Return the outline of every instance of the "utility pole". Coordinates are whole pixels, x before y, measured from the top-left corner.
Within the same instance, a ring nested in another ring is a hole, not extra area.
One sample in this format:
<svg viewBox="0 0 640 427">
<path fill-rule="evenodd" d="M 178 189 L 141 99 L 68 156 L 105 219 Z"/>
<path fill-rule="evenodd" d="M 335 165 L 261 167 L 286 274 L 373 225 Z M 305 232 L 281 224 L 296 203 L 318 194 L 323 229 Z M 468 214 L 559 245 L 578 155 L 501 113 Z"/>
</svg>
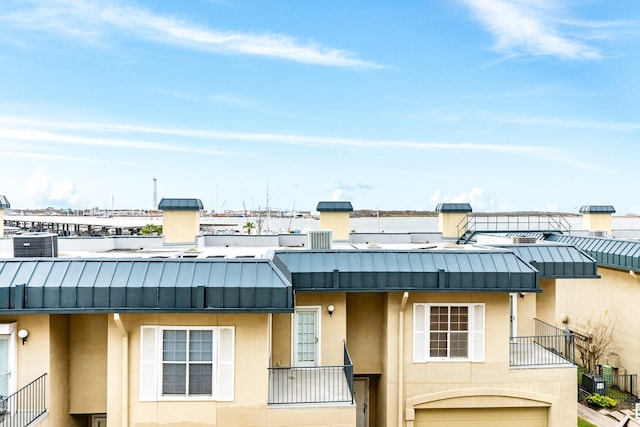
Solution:
<svg viewBox="0 0 640 427">
<path fill-rule="evenodd" d="M 155 178 L 153 178 L 153 205 L 152 210 L 156 210 L 158 205 L 157 200 L 157 179 Z"/>
</svg>

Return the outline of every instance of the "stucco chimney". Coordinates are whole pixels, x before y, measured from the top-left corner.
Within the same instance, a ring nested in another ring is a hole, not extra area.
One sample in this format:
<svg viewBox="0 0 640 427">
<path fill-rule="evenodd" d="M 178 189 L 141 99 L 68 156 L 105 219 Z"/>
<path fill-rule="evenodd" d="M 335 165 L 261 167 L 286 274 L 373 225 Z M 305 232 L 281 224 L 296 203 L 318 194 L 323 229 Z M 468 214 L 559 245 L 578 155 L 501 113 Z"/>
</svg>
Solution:
<svg viewBox="0 0 640 427">
<path fill-rule="evenodd" d="M 612 214 L 616 212 L 613 206 L 609 205 L 586 205 L 581 207 L 579 212 L 583 214 L 583 229 L 588 230 L 591 234 L 602 237 L 612 235 Z"/>
<path fill-rule="evenodd" d="M 163 198 L 158 205 L 158 209 L 163 211 L 163 219 L 162 219 L 164 243 L 167 244 L 195 243 L 200 230 L 200 211 L 204 208 L 200 199 L 170 198 Z"/>
<path fill-rule="evenodd" d="M 10 208 L 10 204 L 6 197 L 2 195 L 0 195 L 0 237 L 1 239 L 4 235 L 4 210 Z"/>
<path fill-rule="evenodd" d="M 353 208 L 350 202 L 346 201 L 322 201 L 317 204 L 316 210 L 320 213 L 320 230 L 332 230 L 333 239 L 334 241 L 349 240 L 350 232 L 350 213 L 353 212 Z"/>
<path fill-rule="evenodd" d="M 473 212 L 470 203 L 441 203 L 436 206 L 435 211 L 439 213 L 439 230 L 442 234 L 442 238 L 447 238 L 458 239 L 466 230 L 466 220 L 469 212 Z M 461 230 L 457 230 L 459 225 L 462 227 Z"/>
</svg>

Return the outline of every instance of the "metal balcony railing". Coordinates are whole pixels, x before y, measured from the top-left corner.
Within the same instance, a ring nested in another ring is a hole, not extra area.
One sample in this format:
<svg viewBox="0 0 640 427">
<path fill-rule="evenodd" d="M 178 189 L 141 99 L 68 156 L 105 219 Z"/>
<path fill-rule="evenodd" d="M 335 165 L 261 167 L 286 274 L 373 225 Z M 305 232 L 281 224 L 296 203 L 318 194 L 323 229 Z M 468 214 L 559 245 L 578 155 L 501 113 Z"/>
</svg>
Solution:
<svg viewBox="0 0 640 427">
<path fill-rule="evenodd" d="M 8 397 L 0 397 L 0 426 L 5 427 L 24 427 L 28 426 L 47 411 L 45 399 L 46 395 L 46 380 L 47 374 L 44 374 Z"/>
<path fill-rule="evenodd" d="M 532 336 L 514 337 L 510 337 L 510 354 L 509 356 L 510 366 L 534 366 L 557 365 L 575 365 L 575 335 L 569 331 L 568 332 L 534 318 L 536 335 Z"/>
<path fill-rule="evenodd" d="M 458 237 L 462 237 L 466 232 L 470 233 L 483 232 L 514 232 L 518 231 L 527 232 L 556 232 L 569 233 L 571 229 L 571 225 L 563 215 L 559 214 L 536 213 L 528 214 L 524 213 L 514 214 L 503 213 L 505 214 L 471 214 L 464 218 L 457 226 Z"/>
<path fill-rule="evenodd" d="M 353 366 L 345 343 L 344 350 L 344 365 L 308 367 L 269 367 L 269 376 L 268 404 L 273 405 L 329 404 L 338 403 L 353 404 Z"/>
</svg>

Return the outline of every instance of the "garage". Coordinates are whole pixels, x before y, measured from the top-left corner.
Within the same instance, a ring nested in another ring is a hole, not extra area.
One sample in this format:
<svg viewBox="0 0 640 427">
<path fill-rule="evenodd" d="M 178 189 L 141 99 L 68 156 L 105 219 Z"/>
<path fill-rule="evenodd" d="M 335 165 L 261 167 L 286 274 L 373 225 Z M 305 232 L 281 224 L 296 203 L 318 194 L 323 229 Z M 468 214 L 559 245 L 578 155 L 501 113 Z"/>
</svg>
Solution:
<svg viewBox="0 0 640 427">
<path fill-rule="evenodd" d="M 415 427 L 461 427 L 465 426 L 488 427 L 547 427 L 548 408 L 544 407 L 514 407 L 512 408 L 466 408 L 444 409 L 422 409 L 416 410 Z"/>
</svg>

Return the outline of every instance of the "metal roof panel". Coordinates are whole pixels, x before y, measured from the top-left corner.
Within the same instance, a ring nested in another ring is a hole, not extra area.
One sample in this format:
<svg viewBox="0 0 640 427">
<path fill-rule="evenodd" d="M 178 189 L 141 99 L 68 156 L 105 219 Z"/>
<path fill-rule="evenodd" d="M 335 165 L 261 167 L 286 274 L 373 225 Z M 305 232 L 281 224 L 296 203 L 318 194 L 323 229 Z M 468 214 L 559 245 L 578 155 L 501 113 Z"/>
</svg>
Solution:
<svg viewBox="0 0 640 427">
<path fill-rule="evenodd" d="M 291 274 L 293 287 L 298 291 L 390 291 L 413 290 L 484 291 L 488 290 L 505 292 L 518 290 L 533 291 L 537 290 L 537 270 L 517 257 L 513 252 L 492 250 L 482 251 L 456 250 L 420 250 L 398 251 L 376 250 L 349 250 L 343 251 L 329 250 L 327 251 L 275 251 L 274 258 L 277 262 L 286 265 Z"/>
<path fill-rule="evenodd" d="M 293 312 L 293 291 L 290 283 L 270 259 L 235 260 L 157 259 L 78 259 L 44 258 L 24 259 L 14 258 L 0 261 L 0 294 L 11 296 L 0 304 L 0 313 L 4 310 L 26 313 L 85 312 L 101 312 L 124 311 L 138 312 L 150 310 L 187 312 L 196 311 L 289 312 Z"/>
<path fill-rule="evenodd" d="M 611 205 L 585 205 L 580 208 L 579 212 L 582 213 L 614 213 L 616 212 L 613 206 Z"/>
<path fill-rule="evenodd" d="M 540 271 L 540 278 L 575 278 L 579 277 L 592 278 L 597 278 L 597 264 L 595 260 L 574 246 L 569 245 L 545 244 L 511 244 L 507 245 L 494 245 L 498 247 L 509 250 L 513 252 L 525 261 L 530 263 Z"/>
<path fill-rule="evenodd" d="M 192 198 L 162 198 L 158 206 L 159 211 L 160 210 L 203 210 L 203 205 L 200 199 Z"/>
<path fill-rule="evenodd" d="M 352 212 L 353 208 L 351 202 L 347 201 L 319 201 L 316 207 L 316 211 L 321 212 Z"/>
</svg>

